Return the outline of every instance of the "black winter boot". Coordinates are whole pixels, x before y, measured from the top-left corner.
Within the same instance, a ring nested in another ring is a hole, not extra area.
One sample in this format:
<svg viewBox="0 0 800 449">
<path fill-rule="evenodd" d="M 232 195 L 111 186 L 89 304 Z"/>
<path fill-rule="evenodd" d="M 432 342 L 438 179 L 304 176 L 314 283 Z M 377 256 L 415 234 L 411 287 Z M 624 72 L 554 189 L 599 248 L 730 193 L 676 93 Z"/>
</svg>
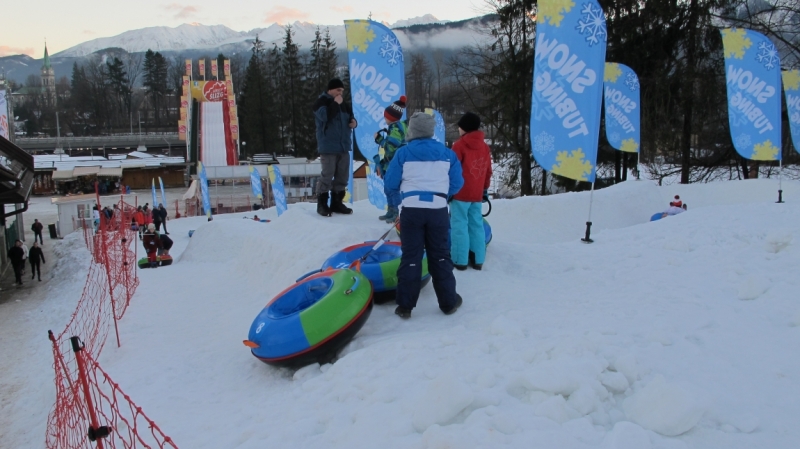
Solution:
<svg viewBox="0 0 800 449">
<path fill-rule="evenodd" d="M 331 210 L 328 205 L 329 196 L 329 192 L 319 193 L 318 198 L 317 213 L 323 216 L 330 217 L 331 215 Z"/>
<path fill-rule="evenodd" d="M 335 213 L 344 214 L 352 214 L 352 209 L 351 209 L 344 205 L 343 200 L 346 193 L 344 190 L 340 192 L 332 192 L 331 199 L 331 204 L 330 211 Z"/>
</svg>

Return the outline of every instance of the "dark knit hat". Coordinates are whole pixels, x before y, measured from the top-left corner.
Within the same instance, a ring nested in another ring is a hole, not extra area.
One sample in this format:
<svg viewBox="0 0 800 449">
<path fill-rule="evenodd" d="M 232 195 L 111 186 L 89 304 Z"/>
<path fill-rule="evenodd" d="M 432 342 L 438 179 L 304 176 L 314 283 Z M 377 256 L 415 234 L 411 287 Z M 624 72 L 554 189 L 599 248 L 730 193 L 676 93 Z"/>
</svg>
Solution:
<svg viewBox="0 0 800 449">
<path fill-rule="evenodd" d="M 466 112 L 457 123 L 458 127 L 467 132 L 475 131 L 479 129 L 481 124 L 479 116 L 471 112 Z"/>
<path fill-rule="evenodd" d="M 392 123 L 397 121 L 401 119 L 403 115 L 406 105 L 406 96 L 403 95 L 396 101 L 387 107 L 384 112 L 384 116 L 387 123 Z"/>
<path fill-rule="evenodd" d="M 327 87 L 327 90 L 331 90 L 339 88 L 344 88 L 344 84 L 343 83 L 340 79 L 336 78 L 329 80 Z"/>
</svg>

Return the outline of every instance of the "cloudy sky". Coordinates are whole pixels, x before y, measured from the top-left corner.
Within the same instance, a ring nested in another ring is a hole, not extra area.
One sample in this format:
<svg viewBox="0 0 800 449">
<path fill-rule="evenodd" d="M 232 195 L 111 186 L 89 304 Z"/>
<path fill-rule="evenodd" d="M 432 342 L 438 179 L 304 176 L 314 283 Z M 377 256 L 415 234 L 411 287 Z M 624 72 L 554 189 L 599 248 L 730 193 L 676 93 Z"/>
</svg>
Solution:
<svg viewBox="0 0 800 449">
<path fill-rule="evenodd" d="M 291 23 L 298 20 L 325 25 L 341 24 L 344 19 L 366 19 L 371 12 L 373 20 L 392 22 L 431 13 L 441 20 L 459 20 L 477 16 L 487 12 L 486 0 L 406 0 L 402 2 L 388 2 L 361 0 L 332 1 L 314 0 L 294 0 L 285 2 L 254 0 L 220 1 L 196 0 L 192 2 L 144 0 L 129 2 L 102 0 L 45 0 L 34 4 L 24 1 L 6 1 L 0 10 L 3 24 L 0 28 L 0 56 L 24 53 L 40 59 L 45 39 L 51 54 L 95 38 L 112 36 L 130 30 L 153 26 L 177 26 L 183 23 L 198 22 L 207 25 L 222 24 L 240 32 L 267 26 L 273 23 Z"/>
</svg>

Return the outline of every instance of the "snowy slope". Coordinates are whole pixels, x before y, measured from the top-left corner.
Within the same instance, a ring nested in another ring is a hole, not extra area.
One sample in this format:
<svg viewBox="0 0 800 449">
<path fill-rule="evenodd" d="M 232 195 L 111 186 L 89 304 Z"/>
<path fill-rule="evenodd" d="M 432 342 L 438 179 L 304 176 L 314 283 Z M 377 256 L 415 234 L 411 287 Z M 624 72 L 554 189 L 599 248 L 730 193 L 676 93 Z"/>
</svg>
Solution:
<svg viewBox="0 0 800 449">
<path fill-rule="evenodd" d="M 494 201 L 490 218 L 494 233 L 483 271 L 455 272 L 464 306 L 451 317 L 438 311 L 432 287 L 426 287 L 409 321 L 398 319 L 391 305 L 376 306 L 365 326 L 333 365 L 313 365 L 296 371 L 270 367 L 256 360 L 242 344 L 252 320 L 269 299 L 340 248 L 379 236 L 388 228 L 374 218 L 380 213 L 364 201 L 356 204 L 354 216 L 318 217 L 312 204 L 297 204 L 278 219 L 273 208 L 258 215 L 274 220 L 269 224 L 240 219 L 243 214 L 169 221 L 176 259 L 174 266 L 139 272 L 142 282 L 120 327 L 122 348 L 106 345 L 99 363 L 180 447 L 195 448 L 485 448 L 728 449 L 795 447 L 800 431 L 795 423 L 800 414 L 800 306 L 798 299 L 800 260 L 800 182 L 783 183 L 785 204 L 774 204 L 778 184 L 770 179 L 659 188 L 646 181 L 630 181 L 595 193 L 592 218 L 594 245 L 581 244 L 589 203 L 588 192 Z M 1 447 L 42 447 L 45 417 L 52 404 L 52 372 L 35 364 L 49 363 L 45 354 L 29 357 L 4 345 L 1 354 L 19 386 L 7 433 L 0 437 Z M 6 317 L 1 328 L 22 343 L 43 345 L 41 316 Z M 64 277 L 64 288 L 40 307 L 47 316 L 60 317 L 79 294 Z M 653 223 L 646 221 L 677 193 L 689 204 L 689 212 Z M 65 260 L 85 258 L 74 238 L 67 238 Z M 30 398 L 22 393 L 35 385 L 48 385 Z"/>
</svg>

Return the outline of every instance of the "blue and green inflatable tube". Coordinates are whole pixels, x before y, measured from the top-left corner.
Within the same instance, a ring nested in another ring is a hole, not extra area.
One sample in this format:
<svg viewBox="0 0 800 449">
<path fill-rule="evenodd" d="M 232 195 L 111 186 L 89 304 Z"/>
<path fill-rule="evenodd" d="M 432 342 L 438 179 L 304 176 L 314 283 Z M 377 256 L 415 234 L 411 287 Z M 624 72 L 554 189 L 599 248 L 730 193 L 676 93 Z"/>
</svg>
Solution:
<svg viewBox="0 0 800 449">
<path fill-rule="evenodd" d="M 331 269 L 303 278 L 274 297 L 257 316 L 251 325 L 247 339 L 244 343 L 255 357 L 268 364 L 282 366 L 299 366 L 315 363 L 328 363 L 334 358 L 336 353 L 354 337 L 369 317 L 373 306 L 371 284 L 364 274 L 352 269 Z"/>
<path fill-rule="evenodd" d="M 357 260 L 367 255 L 366 259 L 360 264 L 360 270 L 369 280 L 372 284 L 373 290 L 373 299 L 376 304 L 383 304 L 395 300 L 398 282 L 397 273 L 400 264 L 402 253 L 400 242 L 387 241 L 375 250 L 371 251 L 377 241 L 369 241 L 350 246 L 339 251 L 331 256 L 322 264 L 321 271 L 331 268 L 344 268 L 349 267 Z M 424 254 L 422 264 L 422 288 L 430 282 L 430 275 L 428 271 L 427 256 Z"/>
</svg>

